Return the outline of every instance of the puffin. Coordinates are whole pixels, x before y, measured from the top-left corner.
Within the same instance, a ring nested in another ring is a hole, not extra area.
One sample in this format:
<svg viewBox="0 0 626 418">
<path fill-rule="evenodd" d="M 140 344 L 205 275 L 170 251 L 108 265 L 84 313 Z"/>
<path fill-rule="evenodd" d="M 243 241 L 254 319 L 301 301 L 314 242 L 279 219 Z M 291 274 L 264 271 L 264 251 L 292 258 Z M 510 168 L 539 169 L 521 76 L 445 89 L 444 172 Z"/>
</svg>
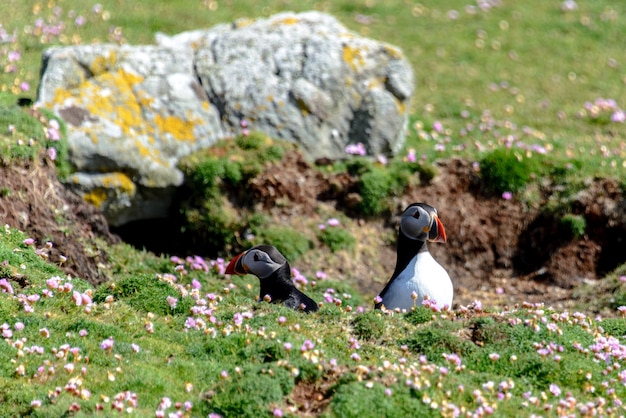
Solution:
<svg viewBox="0 0 626 418">
<path fill-rule="evenodd" d="M 428 249 L 427 242 L 446 242 L 447 238 L 444 227 L 438 216 L 437 211 L 434 207 L 424 203 L 413 203 L 404 210 L 400 222 L 398 234 L 396 266 L 391 277 L 376 299 L 375 308 L 380 309 L 394 310 L 398 309 L 409 311 L 415 306 L 420 306 L 426 298 L 435 302 L 439 308 L 447 307 L 451 309 L 453 296 L 453 287 L 450 277 L 444 268 L 433 258 Z"/>
<path fill-rule="evenodd" d="M 225 274 L 238 275 L 252 274 L 258 277 L 260 281 L 260 292 L 259 301 L 268 300 L 272 303 L 280 303 L 295 310 L 301 310 L 307 313 L 318 311 L 318 303 L 296 288 L 291 277 L 291 268 L 287 260 L 274 246 L 263 244 L 253 247 L 235 256 L 226 267 Z"/>
</svg>

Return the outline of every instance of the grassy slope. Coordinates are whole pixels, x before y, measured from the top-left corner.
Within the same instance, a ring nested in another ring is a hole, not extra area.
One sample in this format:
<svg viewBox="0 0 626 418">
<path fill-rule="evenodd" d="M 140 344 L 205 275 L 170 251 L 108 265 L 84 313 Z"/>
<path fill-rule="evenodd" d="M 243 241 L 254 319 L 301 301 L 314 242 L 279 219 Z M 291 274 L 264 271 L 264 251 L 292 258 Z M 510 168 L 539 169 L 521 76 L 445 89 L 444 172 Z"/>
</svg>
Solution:
<svg viewBox="0 0 626 418">
<path fill-rule="evenodd" d="M 508 138 L 529 146 L 541 145 L 558 159 L 575 158 L 584 160 L 582 175 L 623 176 L 626 163 L 623 124 L 601 123 L 580 114 L 586 102 L 594 102 L 597 98 L 616 99 L 618 107 L 624 107 L 626 68 L 623 60 L 622 35 L 626 30 L 626 5 L 608 1 L 580 2 L 576 11 L 562 11 L 562 2 L 525 1 L 509 2 L 482 10 L 465 1 L 426 1 L 418 3 L 398 1 L 266 2 L 260 5 L 253 1 L 219 2 L 180 0 L 169 2 L 137 2 L 101 1 L 103 11 L 96 14 L 89 5 L 77 0 L 52 1 L 47 4 L 59 7 L 59 17 L 43 3 L 37 10 L 29 1 L 9 0 L 9 5 L 1 23 L 7 32 L 17 31 L 22 59 L 17 62 L 18 72 L 0 75 L 0 85 L 6 91 L 26 80 L 32 85 L 29 94 L 33 98 L 38 75 L 41 52 L 52 44 L 119 41 L 135 44 L 152 43 L 156 31 L 172 34 L 187 30 L 206 27 L 244 17 L 266 16 L 279 11 L 323 10 L 332 14 L 354 31 L 401 47 L 415 69 L 417 86 L 408 146 L 431 159 L 456 155 L 476 158 L 480 150 L 501 145 Z M 64 25 L 60 36 L 50 36 L 43 42 L 41 36 L 28 36 L 38 19 Z M 77 28 L 73 22 L 76 16 L 83 16 L 88 23 Z M 442 122 L 443 132 L 431 132 L 434 121 Z"/>
<path fill-rule="evenodd" d="M 511 312 L 483 312 L 478 303 L 444 315 L 422 308 L 411 314 L 386 316 L 370 310 L 370 304 L 342 284 L 323 280 L 304 289 L 316 299 L 326 301 L 318 314 L 304 315 L 279 306 L 255 302 L 258 285 L 253 277 L 227 278 L 219 273 L 219 260 L 206 271 L 118 246 L 113 253 L 116 284 L 91 290 L 81 280 L 51 279 L 61 274 L 35 254 L 35 247 L 24 244 L 25 235 L 6 227 L 0 233 L 1 277 L 10 277 L 14 293 L 0 293 L 0 311 L 4 341 L 0 346 L 0 378 L 3 388 L 0 405 L 0 416 L 59 416 L 71 409 L 80 409 L 77 416 L 88 416 L 99 410 L 104 417 L 118 409 L 141 416 L 153 416 L 159 409 L 174 412 L 177 401 L 188 416 L 206 416 L 212 411 L 228 416 L 270 416 L 277 408 L 287 414 L 293 402 L 291 394 L 295 385 L 317 388 L 331 397 L 326 416 L 433 415 L 494 410 L 503 416 L 546 412 L 581 413 L 585 408 L 610 415 L 624 413 L 619 403 L 626 395 L 626 376 L 624 372 L 626 322 L 620 317 L 599 322 L 581 313 L 557 313 L 539 306 L 525 306 Z M 97 304 L 76 305 L 78 295 L 89 295 Z M 163 407 L 163 396 L 172 400 L 172 406 Z M 168 303 L 168 296 L 178 299 L 175 305 Z M 102 346 L 109 337 L 114 344 Z M 16 282 L 28 282 L 23 289 Z"/>
<path fill-rule="evenodd" d="M 554 313 L 533 307 L 484 314 L 474 308 L 419 325 L 431 316 L 421 308 L 418 315 L 383 317 L 369 311 L 372 304 L 341 284 L 323 281 L 306 289 L 316 300 L 339 298 L 341 307 L 327 302 L 318 315 L 301 315 L 278 307 L 255 303 L 257 281 L 250 277 L 228 279 L 216 272 L 191 271 L 184 277 L 174 271 L 177 264 L 123 247 L 114 248 L 116 286 L 90 290 L 81 280 L 70 281 L 74 289 L 63 292 L 45 281 L 61 273 L 38 258 L 18 231 L 1 229 L 0 242 L 0 279 L 9 278 L 15 294 L 0 293 L 0 323 L 5 341 L 0 346 L 0 416 L 60 416 L 78 404 L 84 417 L 101 407 L 109 417 L 112 407 L 129 408 L 139 416 L 153 416 L 164 396 L 176 403 L 192 402 L 190 416 L 206 416 L 213 411 L 229 415 L 270 415 L 277 407 L 287 414 L 294 385 L 318 386 L 332 395 L 328 416 L 420 415 L 460 411 L 488 412 L 491 407 L 500 415 L 578 413 L 594 409 L 606 414 L 625 414 L 618 401 L 626 396 L 624 367 L 624 318 L 598 322 L 581 314 Z M 582 4 L 577 12 L 562 13 L 559 2 L 533 1 L 510 3 L 471 15 L 463 10 L 467 2 L 423 2 L 421 8 L 409 2 L 326 2 L 329 11 L 355 31 L 401 46 L 415 67 L 418 81 L 413 117 L 419 129 L 412 129 L 408 145 L 432 159 L 456 154 L 476 158 L 475 140 L 486 146 L 500 146 L 505 133 L 530 144 L 537 142 L 549 148 L 556 158 L 574 157 L 585 161 L 578 177 L 600 174 L 623 176 L 624 137 L 619 125 L 594 123 L 589 117 L 576 117 L 586 100 L 624 97 L 623 47 L 619 41 L 626 25 L 623 6 L 601 1 Z M 58 1 L 66 38 L 42 44 L 40 38 L 22 37 L 18 47 L 22 53 L 18 73 L 0 74 L 0 86 L 18 86 L 24 79 L 30 83 L 33 98 L 41 51 L 54 42 L 107 41 L 110 26 L 121 28 L 121 34 L 129 43 L 150 43 L 156 30 L 172 33 L 211 25 L 244 16 L 264 16 L 279 10 L 302 10 L 321 7 L 315 2 L 276 2 L 264 7 L 250 1 L 232 2 L 127 2 L 101 1 L 106 14 L 89 17 L 90 9 L 78 1 Z M 0 23 L 10 32 L 34 25 L 33 2 L 10 0 Z M 460 135 L 469 122 L 477 123 L 487 109 L 492 113 L 482 121 L 497 127 Z M 198 329 L 188 330 L 189 307 L 205 303 L 210 313 L 195 315 Z M 90 24 L 76 30 L 67 16 L 71 9 L 87 16 Z M 97 305 L 76 307 L 74 292 L 90 292 Z M 194 295 L 189 284 L 196 277 L 202 289 Z M 4 92 L 0 103 L 13 102 L 15 94 Z M 109 351 L 100 347 L 109 336 L 115 343 Z M 432 132 L 435 120 L 443 123 L 443 132 Z M 300 351 L 308 339 L 316 345 L 312 350 Z M 179 299 L 175 308 L 168 306 L 167 295 Z M 52 13 L 44 7 L 38 14 L 48 20 Z M 455 8 L 461 15 L 453 21 L 447 13 Z M 445 145 L 445 151 L 434 151 L 438 141 Z M 520 133 L 523 126 L 532 127 L 531 134 Z M 361 14 L 369 19 L 367 24 L 358 23 Z M 464 150 L 453 150 L 458 144 L 468 144 Z M 53 292 L 54 297 L 45 297 L 44 288 Z M 30 403 L 39 400 L 43 406 L 35 408 Z M 219 5 L 214 12 L 204 5 Z M 166 284 L 176 276 L 176 285 Z M 595 358 L 599 349 L 605 358 Z"/>
</svg>

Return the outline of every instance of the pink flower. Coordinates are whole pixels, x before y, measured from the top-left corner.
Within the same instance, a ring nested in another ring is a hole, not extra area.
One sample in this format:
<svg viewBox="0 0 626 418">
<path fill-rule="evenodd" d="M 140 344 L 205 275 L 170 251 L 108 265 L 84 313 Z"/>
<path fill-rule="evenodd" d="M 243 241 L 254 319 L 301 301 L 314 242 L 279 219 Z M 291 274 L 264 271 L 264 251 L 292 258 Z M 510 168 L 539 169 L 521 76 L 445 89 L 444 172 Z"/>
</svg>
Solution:
<svg viewBox="0 0 626 418">
<path fill-rule="evenodd" d="M 167 296 L 166 300 L 168 304 L 172 309 L 176 308 L 178 300 L 177 298 L 171 296 Z"/>
<path fill-rule="evenodd" d="M 331 218 L 327 220 L 327 224 L 330 226 L 334 226 L 332 227 L 338 226 L 340 225 L 340 221 L 338 219 L 334 218 Z"/>
<path fill-rule="evenodd" d="M 507 200 L 507 201 L 512 199 L 513 196 L 511 192 L 507 191 L 506 191 L 502 193 L 502 199 Z"/>
<path fill-rule="evenodd" d="M 558 396 L 561 394 L 561 390 L 559 386 L 555 384 L 550 384 L 549 386 L 549 390 L 554 396 Z"/>
<path fill-rule="evenodd" d="M 276 417 L 283 417 L 283 411 L 279 408 L 275 408 L 273 411 L 273 416 Z"/>
<path fill-rule="evenodd" d="M 100 349 L 107 351 L 109 351 L 113 348 L 114 344 L 114 342 L 113 337 L 106 338 L 108 339 L 103 340 L 100 346 Z"/>
<path fill-rule="evenodd" d="M 416 162 L 416 153 L 414 149 L 409 149 L 407 155 L 407 157 L 408 161 L 412 163 Z"/>
<path fill-rule="evenodd" d="M 304 352 L 311 350 L 315 347 L 315 344 L 311 341 L 307 339 L 307 341 L 306 339 L 301 347 L 301 351 Z"/>
<path fill-rule="evenodd" d="M 366 155 L 366 151 L 365 146 L 361 143 L 360 142 L 356 144 L 350 144 L 345 147 L 345 152 L 348 154 L 355 155 L 359 155 L 363 156 Z"/>
<path fill-rule="evenodd" d="M 23 243 L 26 245 L 33 245 L 35 241 L 34 240 L 33 238 L 28 238 L 23 241 Z"/>
<path fill-rule="evenodd" d="M 57 152 L 55 148 L 53 147 L 49 147 L 46 152 L 47 156 L 51 159 L 49 160 L 55 161 L 57 157 Z"/>
<path fill-rule="evenodd" d="M 611 119 L 612 122 L 621 123 L 625 122 L 626 120 L 626 114 L 623 110 L 619 109 L 612 114 Z"/>
<path fill-rule="evenodd" d="M 12 50 L 14 51 L 9 51 L 9 54 L 8 52 L 7 56 L 9 62 L 14 62 L 20 60 L 21 56 L 21 53 L 18 51 Z"/>
<path fill-rule="evenodd" d="M 5 278 L 1 279 L 0 280 L 0 291 L 2 291 L 4 293 L 13 294 L 14 292 L 12 286 L 9 281 Z"/>
</svg>

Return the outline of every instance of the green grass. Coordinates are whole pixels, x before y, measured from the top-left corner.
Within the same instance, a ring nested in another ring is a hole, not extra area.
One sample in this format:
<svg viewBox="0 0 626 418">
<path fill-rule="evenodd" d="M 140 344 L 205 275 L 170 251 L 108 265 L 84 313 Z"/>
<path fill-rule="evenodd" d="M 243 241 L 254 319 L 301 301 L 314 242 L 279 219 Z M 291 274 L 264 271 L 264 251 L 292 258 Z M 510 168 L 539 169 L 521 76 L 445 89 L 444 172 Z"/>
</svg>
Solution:
<svg viewBox="0 0 626 418">
<path fill-rule="evenodd" d="M 0 395 L 0 416 L 60 416 L 77 409 L 76 416 L 110 415 L 116 407 L 139 416 L 152 416 L 159 411 L 173 413 L 177 402 L 188 416 L 208 416 L 211 412 L 227 416 L 271 416 L 279 411 L 289 416 L 292 408 L 305 408 L 305 401 L 293 398 L 298 387 L 316 387 L 328 400 L 322 416 L 439 416 L 461 411 L 482 413 L 489 407 L 499 416 L 540 414 L 566 407 L 560 402 L 569 396 L 573 402 L 567 411 L 574 414 L 585 408 L 608 415 L 619 415 L 625 412 L 616 402 L 626 396 L 623 351 L 626 347 L 625 320 L 619 317 L 597 320 L 579 312 L 557 312 L 532 304 L 502 312 L 483 312 L 476 303 L 452 312 L 436 313 L 422 307 L 409 314 L 388 314 L 372 310 L 370 305 L 344 283 L 318 279 L 316 287 L 306 285 L 304 290 L 317 300 L 326 301 L 318 313 L 305 315 L 284 307 L 256 301 L 258 281 L 254 276 L 226 277 L 206 259 L 207 269 L 195 268 L 185 260 L 170 260 L 132 251 L 126 246 L 112 247 L 112 265 L 124 266 L 112 282 L 93 290 L 79 279 L 69 280 L 22 242 L 27 237 L 12 228 L 0 230 L 0 258 L 6 259 L 2 272 L 14 293 L 0 292 L 1 327 L 4 339 L 0 347 L 0 381 L 4 389 Z M 77 306 L 73 292 L 94 295 L 92 304 Z M 178 299 L 174 307 L 168 302 L 168 296 Z M 340 305 L 327 298 L 342 298 Z M 108 348 L 101 345 L 108 340 L 114 343 Z M 56 286 L 47 280 L 56 276 Z M 72 290 L 60 290 L 71 284 Z"/>
<path fill-rule="evenodd" d="M 575 158 L 585 162 L 580 169 L 579 176 L 623 176 L 626 158 L 622 124 L 604 123 L 584 112 L 585 104 L 599 98 L 616 99 L 618 107 L 625 108 L 621 36 L 626 30 L 626 5 L 608 1 L 578 2 L 578 10 L 562 11 L 560 2 L 527 1 L 502 4 L 485 11 L 465 9 L 473 3 L 459 0 L 414 2 L 392 1 L 341 1 L 321 3 L 310 0 L 293 3 L 240 1 L 234 4 L 196 0 L 178 0 L 171 2 L 120 3 L 113 0 L 101 1 L 103 12 L 93 13 L 91 4 L 76 0 L 59 0 L 41 4 L 37 14 L 33 13 L 33 3 L 9 0 L 1 23 L 7 32 L 19 34 L 17 43 L 8 45 L 21 53 L 15 72 L 0 74 L 1 103 L 12 103 L 17 95 L 35 97 L 42 51 L 52 45 L 97 42 L 152 43 L 156 31 L 172 34 L 196 28 L 205 28 L 239 18 L 263 17 L 282 11 L 320 10 L 332 14 L 353 31 L 401 47 L 416 72 L 416 86 L 407 148 L 430 160 L 457 155 L 478 160 L 482 154 L 512 139 L 524 147 L 543 146 L 550 157 L 562 162 Z M 32 33 L 37 18 L 66 24 L 61 35 L 45 39 Z M 70 16 L 84 16 L 88 24 L 76 26 Z M 18 87 L 23 80 L 30 84 L 29 91 L 21 92 Z M 60 14 L 57 18 L 50 7 L 58 7 Z M 7 64 L 8 57 L 0 55 L 0 62 Z M 442 130 L 433 130 L 436 121 Z"/>
<path fill-rule="evenodd" d="M 317 314 L 303 315 L 278 305 L 256 302 L 259 280 L 252 276 L 225 277 L 217 259 L 205 271 L 120 244 L 108 249 L 112 281 L 96 289 L 79 279 L 66 279 L 59 268 L 38 256 L 20 231 L 4 227 L 0 231 L 0 388 L 0 416 L 77 416 L 173 413 L 178 403 L 187 416 L 271 416 L 280 411 L 287 416 L 301 415 L 305 403 L 294 396 L 300 386 L 316 387 L 328 400 L 323 416 L 431 416 L 495 412 L 495 416 L 586 414 L 617 416 L 626 413 L 619 402 L 626 397 L 625 370 L 626 319 L 614 310 L 626 304 L 626 272 L 622 266 L 589 293 L 589 308 L 610 307 L 614 316 L 600 321 L 580 312 L 555 312 L 540 306 L 526 305 L 505 311 L 484 312 L 475 305 L 442 314 L 420 307 L 410 314 L 383 315 L 345 282 L 319 279 L 302 290 L 324 304 Z M 520 190 L 546 176 L 561 186 L 564 200 L 590 177 L 605 176 L 624 178 L 626 151 L 623 125 L 609 121 L 609 110 L 585 110 L 585 103 L 611 97 L 624 109 L 623 35 L 626 31 L 626 5 L 608 1 L 578 2 L 578 11 L 563 12 L 559 2 L 506 2 L 487 11 L 466 12 L 467 1 L 392 1 L 278 2 L 177 0 L 169 2 L 137 2 L 101 1 L 103 11 L 95 15 L 84 1 L 66 0 L 39 3 L 6 0 L 3 8 L 2 29 L 18 35 L 17 42 L 0 44 L 0 68 L 7 69 L 9 50 L 20 52 L 14 71 L 0 73 L 0 150 L 5 164 L 18 159 L 33 159 L 51 145 L 45 134 L 51 115 L 34 116 L 14 104 L 19 96 L 35 97 L 42 51 L 52 45 L 97 42 L 152 43 L 156 30 L 171 34 L 246 17 L 267 16 L 278 11 L 319 9 L 333 14 L 355 32 L 400 46 L 416 71 L 416 87 L 406 147 L 385 169 L 369 160 L 354 159 L 336 166 L 361 176 L 362 213 L 377 214 L 389 209 L 376 204 L 389 195 L 400 194 L 407 182 L 432 178 L 434 160 L 459 156 L 482 163 L 484 181 L 497 192 Z M 234 159 L 217 162 L 198 157 L 185 167 L 196 169 L 198 193 L 213 192 L 225 182 L 236 187 L 258 168 Z M 265 220 L 251 216 L 248 226 L 263 239 L 279 242 L 291 261 L 310 249 L 310 238 L 288 229 L 260 227 Z M 265 151 L 272 161 L 282 158 L 284 150 L 255 133 L 234 141 L 238 153 Z M 196 207 L 199 226 L 210 216 L 216 233 L 224 235 L 236 222 L 229 212 L 204 213 Z M 31 33 L 39 17 L 52 24 L 65 22 L 61 36 L 46 39 Z M 566 213 L 562 226 L 578 237 L 587 229 L 578 215 Z M 321 239 L 336 250 L 352 249 L 351 237 L 340 233 Z M 59 174 L 68 173 L 63 139 L 57 145 Z M 77 306 L 76 296 L 93 297 L 93 304 Z M 72 22 L 79 14 L 89 23 L 77 28 Z M 524 167 L 507 158 L 511 156 L 537 165 Z M 11 190 L 0 188 L 0 198 L 11 198 Z M 112 349 L 100 348 L 109 337 L 114 341 Z M 61 11 L 57 18 L 50 7 Z"/>
</svg>

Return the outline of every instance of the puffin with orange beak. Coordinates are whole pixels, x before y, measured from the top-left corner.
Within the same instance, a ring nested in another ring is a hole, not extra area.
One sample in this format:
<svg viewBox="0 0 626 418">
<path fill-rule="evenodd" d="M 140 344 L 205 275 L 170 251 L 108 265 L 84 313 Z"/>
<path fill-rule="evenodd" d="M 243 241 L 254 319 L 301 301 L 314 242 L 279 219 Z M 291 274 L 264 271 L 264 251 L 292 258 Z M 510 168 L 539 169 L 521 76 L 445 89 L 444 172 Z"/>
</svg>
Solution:
<svg viewBox="0 0 626 418">
<path fill-rule="evenodd" d="M 260 281 L 260 294 L 259 301 L 268 300 L 272 303 L 279 303 L 296 310 L 301 310 L 307 313 L 317 311 L 319 308 L 317 303 L 298 289 L 296 287 L 291 277 L 291 268 L 285 257 L 274 247 L 270 245 L 258 245 L 239 254 L 232 259 L 226 268 L 225 274 L 238 275 L 252 274 L 258 277 Z"/>
<path fill-rule="evenodd" d="M 452 307 L 453 289 L 451 280 L 445 269 L 433 258 L 428 249 L 427 242 L 446 242 L 446 233 L 435 208 L 425 203 L 414 203 L 406 208 L 401 218 L 398 235 L 396 264 L 395 269 L 390 279 L 377 298 L 375 308 L 379 309 L 384 307 L 389 310 L 399 309 L 409 311 L 415 306 L 420 306 L 426 298 L 435 301 L 439 308 Z"/>
</svg>

